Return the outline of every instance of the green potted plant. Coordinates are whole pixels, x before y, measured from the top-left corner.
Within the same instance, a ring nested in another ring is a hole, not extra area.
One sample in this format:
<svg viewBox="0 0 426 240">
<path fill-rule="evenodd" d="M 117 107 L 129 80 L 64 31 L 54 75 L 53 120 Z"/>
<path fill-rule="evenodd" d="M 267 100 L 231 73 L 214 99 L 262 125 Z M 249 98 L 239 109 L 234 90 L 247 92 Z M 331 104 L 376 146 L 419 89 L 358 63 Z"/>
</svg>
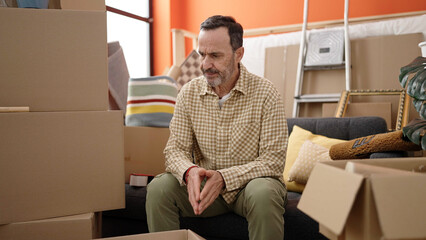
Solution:
<svg viewBox="0 0 426 240">
<path fill-rule="evenodd" d="M 403 132 L 404 136 L 414 143 L 421 146 L 423 150 L 426 150 L 426 136 L 425 138 L 426 130 L 426 92 L 425 94 L 426 86 L 426 57 L 419 56 L 406 66 L 402 67 L 400 70 L 399 81 L 402 87 L 406 89 L 407 94 L 413 99 L 413 104 L 415 108 L 419 113 L 420 119 L 416 119 L 412 121 L 403 128 Z"/>
</svg>

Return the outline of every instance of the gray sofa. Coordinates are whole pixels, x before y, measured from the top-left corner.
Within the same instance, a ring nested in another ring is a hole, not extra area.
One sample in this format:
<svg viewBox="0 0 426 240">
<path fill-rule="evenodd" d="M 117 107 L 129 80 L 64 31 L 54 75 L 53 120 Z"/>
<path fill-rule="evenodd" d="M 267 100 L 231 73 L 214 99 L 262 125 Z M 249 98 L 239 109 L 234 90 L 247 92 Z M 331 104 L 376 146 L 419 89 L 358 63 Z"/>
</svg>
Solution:
<svg viewBox="0 0 426 240">
<path fill-rule="evenodd" d="M 289 134 L 295 125 L 317 134 L 333 138 L 348 140 L 374 134 L 383 133 L 387 132 L 387 126 L 384 119 L 377 117 L 353 117 L 349 118 L 288 118 Z M 108 237 L 142 233 L 148 232 L 146 220 L 145 207 L 145 203 L 146 187 L 133 187 L 126 184 L 126 208 L 122 209 L 103 212 L 103 222 L 102 231 L 103 237 Z M 228 239 L 248 239 L 247 221 L 244 218 L 233 213 L 230 213 L 209 218 L 181 218 L 181 229 L 190 229 L 207 239 L 211 240 Z M 297 239 L 298 240 L 305 240 L 326 239 L 318 230 L 318 223 L 300 211 L 297 207 L 301 194 L 294 192 L 288 192 L 288 202 L 284 216 L 285 222 L 285 240 Z M 381 157 L 400 157 L 404 153 L 396 152 L 390 152 L 386 153 L 375 153 L 370 155 L 370 158 Z"/>
</svg>

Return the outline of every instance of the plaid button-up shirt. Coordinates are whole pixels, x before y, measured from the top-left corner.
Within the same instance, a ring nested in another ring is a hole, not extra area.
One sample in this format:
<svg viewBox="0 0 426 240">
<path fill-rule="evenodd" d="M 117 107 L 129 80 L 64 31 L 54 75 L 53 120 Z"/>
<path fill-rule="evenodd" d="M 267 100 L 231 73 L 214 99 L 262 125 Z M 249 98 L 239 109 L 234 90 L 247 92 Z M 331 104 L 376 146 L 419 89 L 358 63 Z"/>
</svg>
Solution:
<svg viewBox="0 0 426 240">
<path fill-rule="evenodd" d="M 183 86 L 177 98 L 174 115 L 170 125 L 170 137 L 164 151 L 166 158 L 166 171 L 172 173 L 183 186 L 183 175 L 189 167 L 197 165 L 206 169 L 217 170 L 221 173 L 224 179 L 226 188 L 221 195 L 228 204 L 233 202 L 238 192 L 252 179 L 262 177 L 273 177 L 279 179 L 283 182 L 283 173 L 288 137 L 287 123 L 284 112 L 284 105 L 280 95 L 271 82 L 248 72 L 240 62 L 240 74 L 235 86 L 230 92 L 230 96 L 220 109 L 219 104 L 219 99 L 203 76 L 192 80 Z"/>
</svg>

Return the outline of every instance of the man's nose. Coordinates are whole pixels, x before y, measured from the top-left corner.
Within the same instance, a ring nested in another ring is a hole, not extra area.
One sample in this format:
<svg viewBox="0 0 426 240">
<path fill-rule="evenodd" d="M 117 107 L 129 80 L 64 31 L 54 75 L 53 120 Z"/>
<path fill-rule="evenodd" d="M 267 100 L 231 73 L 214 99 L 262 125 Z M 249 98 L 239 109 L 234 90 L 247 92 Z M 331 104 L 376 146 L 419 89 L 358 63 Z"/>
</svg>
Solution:
<svg viewBox="0 0 426 240">
<path fill-rule="evenodd" d="M 202 61 L 202 66 L 204 69 L 208 69 L 212 67 L 213 66 L 213 62 L 211 58 L 212 57 L 206 56 Z"/>
</svg>

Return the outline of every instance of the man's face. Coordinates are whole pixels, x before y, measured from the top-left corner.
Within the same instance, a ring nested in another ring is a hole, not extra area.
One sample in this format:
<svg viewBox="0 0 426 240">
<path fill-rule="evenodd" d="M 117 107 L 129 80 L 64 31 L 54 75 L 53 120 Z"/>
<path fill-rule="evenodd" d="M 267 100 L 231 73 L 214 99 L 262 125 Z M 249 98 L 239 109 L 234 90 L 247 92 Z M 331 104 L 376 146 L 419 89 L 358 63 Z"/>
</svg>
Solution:
<svg viewBox="0 0 426 240">
<path fill-rule="evenodd" d="M 238 76 L 238 63 L 241 59 L 238 54 L 233 51 L 231 46 L 227 28 L 223 27 L 211 30 L 201 30 L 199 36 L 199 44 L 198 53 L 200 54 L 202 62 L 201 69 L 209 85 L 216 87 Z"/>
</svg>

